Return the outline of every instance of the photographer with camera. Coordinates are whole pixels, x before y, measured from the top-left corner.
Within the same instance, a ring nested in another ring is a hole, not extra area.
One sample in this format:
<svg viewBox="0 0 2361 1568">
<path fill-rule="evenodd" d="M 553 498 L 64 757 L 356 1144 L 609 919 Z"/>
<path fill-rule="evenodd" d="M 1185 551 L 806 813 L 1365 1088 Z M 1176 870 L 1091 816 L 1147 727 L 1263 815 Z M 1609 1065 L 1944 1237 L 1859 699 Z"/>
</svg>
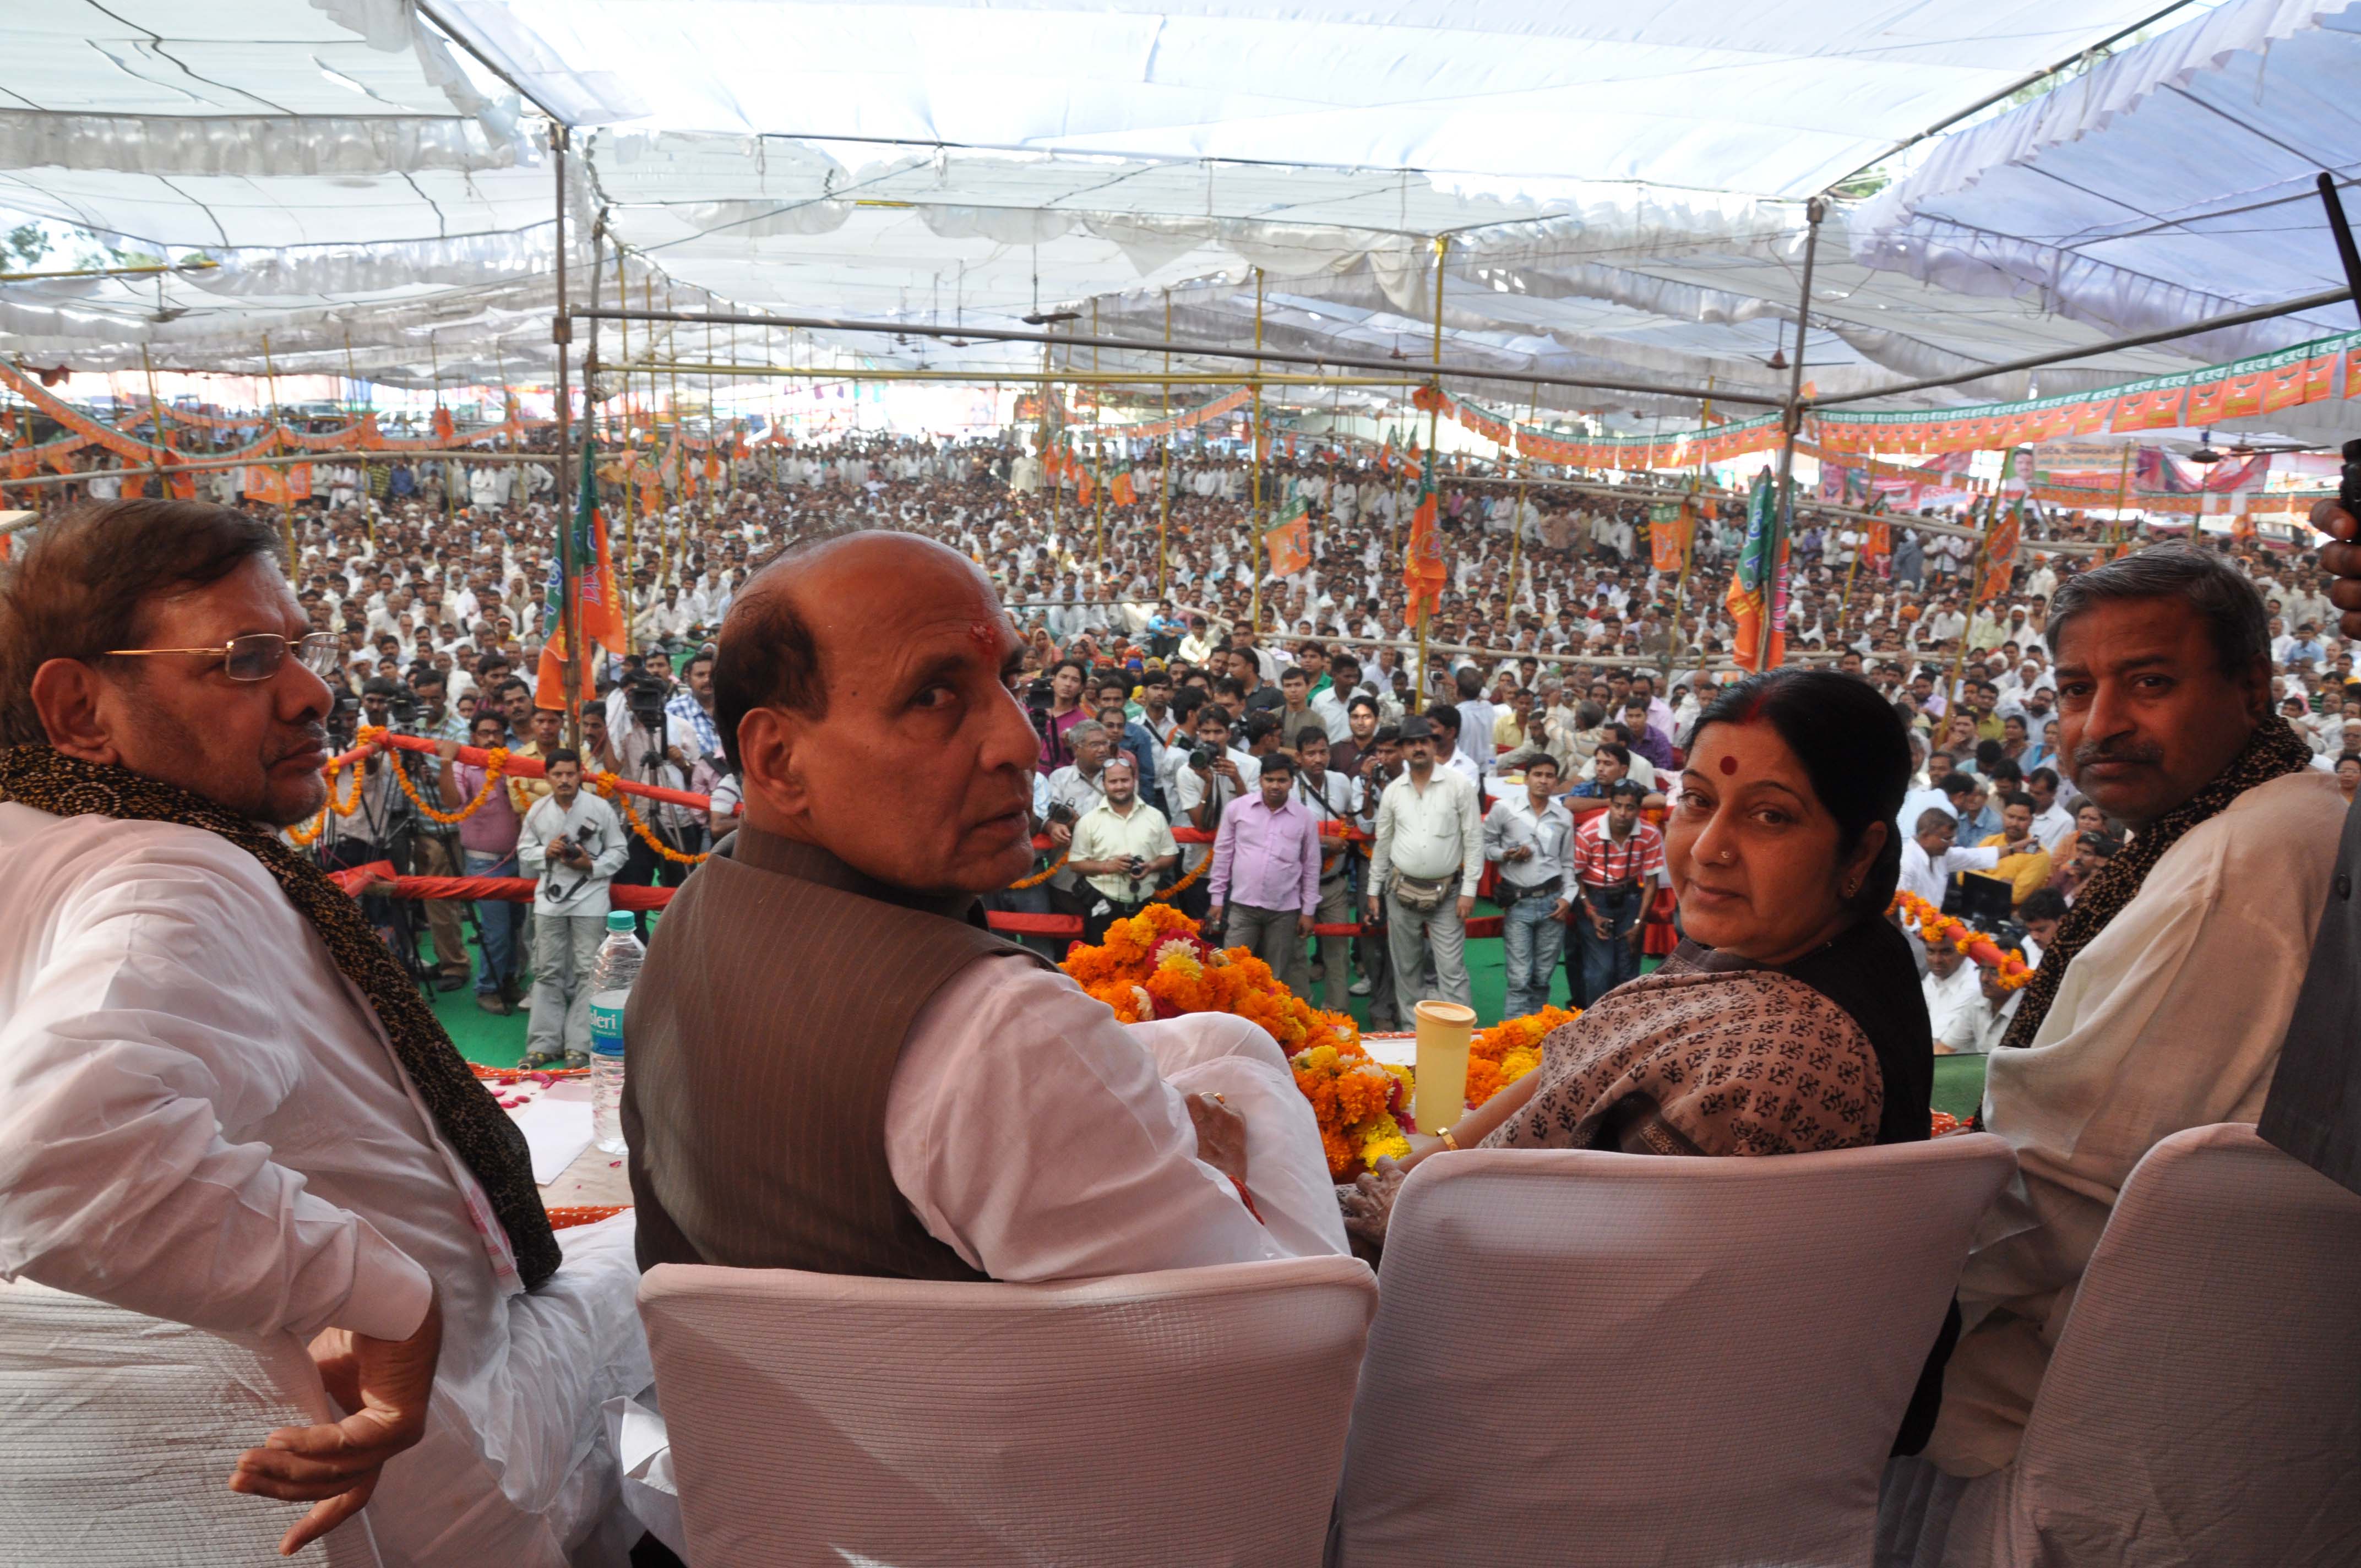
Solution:
<svg viewBox="0 0 2361 1568">
<path fill-rule="evenodd" d="M 1082 660 L 1062 657 L 1054 663 L 1044 680 L 1035 682 L 1026 694 L 1025 704 L 1041 740 L 1036 772 L 1047 776 L 1074 761 L 1068 737 L 1075 726 L 1086 721 L 1088 716 L 1082 699 L 1089 671 Z"/>
<path fill-rule="evenodd" d="M 446 678 L 430 664 L 417 667 L 406 693 L 395 697 L 391 709 L 396 731 L 438 741 L 466 740 L 467 726 L 446 705 Z M 473 973 L 458 902 L 443 899 L 422 900 L 425 920 L 434 941 L 439 991 L 456 991 Z M 459 876 L 465 854 L 455 828 L 420 819 L 407 843 L 412 863 L 399 868 L 433 878 Z M 447 810 L 451 796 L 441 786 L 441 772 L 434 760 L 419 752 L 399 751 L 394 758 L 427 804 Z"/>
<path fill-rule="evenodd" d="M 609 885 L 627 860 L 627 833 L 614 807 L 596 795 L 582 792 L 581 757 L 570 749 L 557 748 L 543 758 L 550 792 L 525 815 L 516 845 L 519 868 L 537 883 L 533 901 L 532 1020 L 524 1067 L 588 1066 L 589 979 L 610 904 Z"/>
<path fill-rule="evenodd" d="M 1084 877 L 1092 895 L 1083 913 L 1085 944 L 1099 944 L 1112 923 L 1137 915 L 1150 901 L 1164 874 L 1177 863 L 1178 847 L 1162 813 L 1138 797 L 1138 766 L 1129 754 L 1119 753 L 1108 759 L 1100 773 L 1104 798 L 1074 823 L 1068 869 Z"/>
<path fill-rule="evenodd" d="M 691 772 L 700 752 L 694 736 L 677 728 L 667 710 L 668 695 L 665 682 L 643 674 L 623 687 L 625 722 L 609 740 L 620 775 L 636 782 L 686 792 L 690 787 Z M 642 820 L 658 839 L 677 853 L 693 854 L 706 847 L 705 823 L 695 808 L 669 803 L 643 802 L 637 808 Z M 663 857 L 638 834 L 626 828 L 629 858 L 614 881 L 629 886 L 678 885 L 691 868 Z M 644 938 L 644 916 L 636 920 Z"/>
<path fill-rule="evenodd" d="M 1195 742 L 1184 750 L 1180 765 L 1175 772 L 1175 802 L 1191 828 L 1216 834 L 1224 807 L 1258 785 L 1260 764 L 1254 757 L 1231 746 L 1231 718 L 1217 702 L 1205 702 L 1193 715 Z M 1175 905 L 1195 918 L 1203 919 L 1210 905 L 1210 893 L 1202 879 L 1179 895 Z M 1180 861 L 1185 874 L 1210 858 L 1211 848 L 1203 843 L 1185 846 Z"/>
</svg>

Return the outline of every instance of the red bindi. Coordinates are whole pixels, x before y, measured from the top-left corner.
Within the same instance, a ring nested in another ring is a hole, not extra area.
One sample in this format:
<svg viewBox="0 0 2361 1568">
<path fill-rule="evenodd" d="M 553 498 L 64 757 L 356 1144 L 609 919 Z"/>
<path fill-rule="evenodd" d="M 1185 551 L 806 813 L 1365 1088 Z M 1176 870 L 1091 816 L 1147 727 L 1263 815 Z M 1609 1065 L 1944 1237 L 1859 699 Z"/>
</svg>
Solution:
<svg viewBox="0 0 2361 1568">
<path fill-rule="evenodd" d="M 1738 770 L 1738 763 L 1733 756 L 1725 754 L 1719 761 L 1719 771 L 1725 775 L 1733 775 Z"/>
</svg>

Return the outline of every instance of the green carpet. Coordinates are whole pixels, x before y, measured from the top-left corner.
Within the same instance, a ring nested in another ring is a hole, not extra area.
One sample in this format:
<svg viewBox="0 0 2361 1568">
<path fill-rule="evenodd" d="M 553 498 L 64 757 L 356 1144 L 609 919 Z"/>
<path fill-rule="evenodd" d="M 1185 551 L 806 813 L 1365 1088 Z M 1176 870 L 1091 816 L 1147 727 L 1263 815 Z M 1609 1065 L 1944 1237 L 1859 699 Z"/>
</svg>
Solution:
<svg viewBox="0 0 2361 1568">
<path fill-rule="evenodd" d="M 471 1061 L 496 1067 L 514 1067 L 524 1053 L 529 1014 L 522 1010 L 508 1017 L 487 1014 L 477 1007 L 472 985 L 455 992 L 434 994 L 435 1010 L 460 1052 Z M 1976 1112 L 1982 1099 L 1985 1058 L 1979 1056 L 1935 1058 L 1932 1104 L 1964 1122 Z M 1488 1024 L 1499 1019 L 1505 994 L 1502 943 L 1497 938 L 1478 938 L 1467 942 L 1466 954 L 1475 1004 L 1480 1022 Z M 1563 1006 L 1568 998 L 1562 962 L 1554 974 L 1551 995 L 1552 1003 Z M 1367 1023 L 1367 999 L 1350 996 L 1349 1004 L 1357 1022 Z"/>
</svg>

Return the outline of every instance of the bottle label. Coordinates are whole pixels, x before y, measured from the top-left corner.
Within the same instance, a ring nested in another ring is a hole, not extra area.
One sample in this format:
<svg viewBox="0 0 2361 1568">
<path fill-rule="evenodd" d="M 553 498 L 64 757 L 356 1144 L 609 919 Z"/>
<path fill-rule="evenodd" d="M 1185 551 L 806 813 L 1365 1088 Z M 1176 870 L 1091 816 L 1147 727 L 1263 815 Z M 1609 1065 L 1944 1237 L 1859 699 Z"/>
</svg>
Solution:
<svg viewBox="0 0 2361 1568">
<path fill-rule="evenodd" d="M 590 1048 L 593 1053 L 620 1058 L 624 1050 L 623 1034 L 624 1004 L 619 1000 L 610 1004 L 593 1001 L 588 1008 L 589 1017 Z"/>
</svg>

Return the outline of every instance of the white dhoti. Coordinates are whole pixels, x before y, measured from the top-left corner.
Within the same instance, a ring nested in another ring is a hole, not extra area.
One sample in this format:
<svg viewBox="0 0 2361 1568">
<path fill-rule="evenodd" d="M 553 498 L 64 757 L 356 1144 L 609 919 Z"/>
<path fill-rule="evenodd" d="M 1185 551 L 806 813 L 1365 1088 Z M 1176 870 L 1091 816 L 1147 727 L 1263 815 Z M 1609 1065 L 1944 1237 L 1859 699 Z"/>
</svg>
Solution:
<svg viewBox="0 0 2361 1568">
<path fill-rule="evenodd" d="M 1222 1014 L 1199 1014 L 1129 1026 L 1128 1033 L 1147 1045 L 1167 1083 L 1182 1094 L 1217 1093 L 1246 1121 L 1247 1186 L 1266 1227 L 1278 1244 L 1293 1255 L 1345 1255 L 1349 1249 L 1312 1103 L 1297 1086 L 1285 1054 L 1268 1032 L 1246 1019 Z"/>
</svg>

